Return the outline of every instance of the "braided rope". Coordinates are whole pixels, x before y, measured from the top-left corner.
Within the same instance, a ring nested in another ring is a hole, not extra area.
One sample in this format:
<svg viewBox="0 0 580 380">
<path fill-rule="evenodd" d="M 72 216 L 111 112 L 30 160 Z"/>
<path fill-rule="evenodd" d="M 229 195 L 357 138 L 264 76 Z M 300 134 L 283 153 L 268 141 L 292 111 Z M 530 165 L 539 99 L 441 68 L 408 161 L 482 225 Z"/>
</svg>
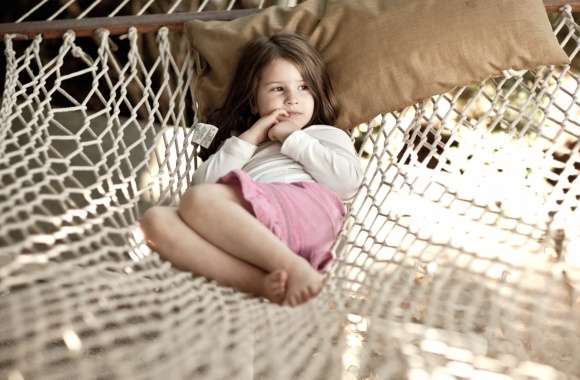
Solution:
<svg viewBox="0 0 580 380">
<path fill-rule="evenodd" d="M 172 268 L 147 247 L 137 223 L 142 213 L 153 204 L 174 204 L 188 186 L 198 161 L 192 142 L 195 104 L 189 84 L 194 80 L 194 57 L 174 55 L 175 43 L 165 28 L 156 35 L 157 57 L 145 61 L 135 29 L 119 39 L 100 30 L 95 53 L 83 48 L 72 33 L 65 34 L 61 47 L 48 59 L 41 58 L 42 37 L 23 42 L 6 37 L 6 80 L 0 114 L 0 336 L 0 376 L 11 379 L 106 378 L 274 378 L 281 379 L 376 378 L 523 378 L 551 379 L 580 376 L 578 290 L 580 282 L 580 179 L 580 126 L 578 121 L 580 77 L 571 67 L 547 67 L 527 72 L 506 72 L 504 76 L 427 99 L 407 109 L 379 116 L 351 132 L 365 167 L 364 182 L 355 199 L 335 248 L 337 256 L 320 297 L 297 308 L 280 307 Z M 567 6 L 553 25 L 564 48 L 575 57 L 580 30 Z M 128 43 L 128 55 L 114 47 Z M 91 84 L 78 96 L 82 82 Z"/>
</svg>

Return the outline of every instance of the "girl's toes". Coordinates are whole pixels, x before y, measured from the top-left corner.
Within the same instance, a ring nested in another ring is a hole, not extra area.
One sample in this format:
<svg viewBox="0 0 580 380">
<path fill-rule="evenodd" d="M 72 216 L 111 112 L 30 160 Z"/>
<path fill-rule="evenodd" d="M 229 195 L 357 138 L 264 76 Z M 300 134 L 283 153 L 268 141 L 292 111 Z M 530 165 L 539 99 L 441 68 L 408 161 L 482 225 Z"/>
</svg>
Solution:
<svg viewBox="0 0 580 380">
<path fill-rule="evenodd" d="M 296 305 L 298 305 L 302 303 L 303 302 L 302 299 L 303 298 L 302 291 L 299 291 L 296 295 L 295 299 Z"/>
<path fill-rule="evenodd" d="M 297 306 L 299 301 L 299 296 L 292 296 L 291 299 L 291 306 Z"/>
<path fill-rule="evenodd" d="M 319 290 L 315 290 L 317 289 L 311 286 L 308 286 L 307 288 L 310 296 L 312 297 L 316 296 L 319 292 Z"/>
</svg>

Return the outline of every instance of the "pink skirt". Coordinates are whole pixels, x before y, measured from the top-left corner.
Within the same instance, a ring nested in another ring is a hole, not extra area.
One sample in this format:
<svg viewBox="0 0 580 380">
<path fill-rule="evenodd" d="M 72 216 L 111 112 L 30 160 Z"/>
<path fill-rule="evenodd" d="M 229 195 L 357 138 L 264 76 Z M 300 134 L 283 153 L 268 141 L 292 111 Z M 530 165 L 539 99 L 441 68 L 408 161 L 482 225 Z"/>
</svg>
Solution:
<svg viewBox="0 0 580 380">
<path fill-rule="evenodd" d="M 274 183 L 266 183 L 256 182 L 245 172 L 241 170 L 234 170 L 219 179 L 218 183 L 234 186 L 239 189 L 243 197 L 250 205 L 256 218 L 269 229 L 294 252 L 307 260 L 318 271 L 325 271 L 332 260 L 331 248 L 341 229 L 346 213 L 345 207 L 338 195 L 323 185 L 312 182 Z"/>
</svg>

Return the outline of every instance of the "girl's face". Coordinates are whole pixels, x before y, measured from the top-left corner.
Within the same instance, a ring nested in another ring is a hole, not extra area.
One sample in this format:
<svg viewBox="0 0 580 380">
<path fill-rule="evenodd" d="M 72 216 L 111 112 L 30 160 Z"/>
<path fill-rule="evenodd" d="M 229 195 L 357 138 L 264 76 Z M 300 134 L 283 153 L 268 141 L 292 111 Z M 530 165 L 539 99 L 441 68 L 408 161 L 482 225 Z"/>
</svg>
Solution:
<svg viewBox="0 0 580 380">
<path fill-rule="evenodd" d="M 276 109 L 284 109 L 289 113 L 291 121 L 301 128 L 305 127 L 312 118 L 314 109 L 314 98 L 311 92 L 298 69 L 294 64 L 284 59 L 279 58 L 274 60 L 264 67 L 261 73 L 258 85 L 256 97 L 256 104 L 253 111 L 258 113 L 261 117 L 269 114 Z"/>
</svg>

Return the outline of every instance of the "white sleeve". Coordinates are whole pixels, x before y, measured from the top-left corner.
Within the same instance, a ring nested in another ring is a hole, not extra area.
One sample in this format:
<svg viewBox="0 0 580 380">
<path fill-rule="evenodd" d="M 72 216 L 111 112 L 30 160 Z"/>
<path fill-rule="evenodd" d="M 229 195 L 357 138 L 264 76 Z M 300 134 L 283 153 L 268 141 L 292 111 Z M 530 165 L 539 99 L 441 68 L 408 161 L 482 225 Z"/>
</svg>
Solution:
<svg viewBox="0 0 580 380">
<path fill-rule="evenodd" d="M 302 130 L 295 131 L 287 137 L 282 145 L 281 152 L 285 155 L 300 163 L 309 174 L 319 183 L 328 187 L 333 190 L 344 200 L 350 199 L 356 192 L 362 180 L 363 172 L 361 164 L 349 136 L 343 131 L 334 127 L 330 127 L 310 134 Z"/>
<path fill-rule="evenodd" d="M 218 151 L 211 156 L 197 168 L 193 176 L 193 184 L 210 183 L 216 183 L 219 178 L 231 171 L 237 169 L 241 169 L 251 158 L 255 152 L 256 146 L 237 137 L 234 136 L 227 139 Z"/>
</svg>

